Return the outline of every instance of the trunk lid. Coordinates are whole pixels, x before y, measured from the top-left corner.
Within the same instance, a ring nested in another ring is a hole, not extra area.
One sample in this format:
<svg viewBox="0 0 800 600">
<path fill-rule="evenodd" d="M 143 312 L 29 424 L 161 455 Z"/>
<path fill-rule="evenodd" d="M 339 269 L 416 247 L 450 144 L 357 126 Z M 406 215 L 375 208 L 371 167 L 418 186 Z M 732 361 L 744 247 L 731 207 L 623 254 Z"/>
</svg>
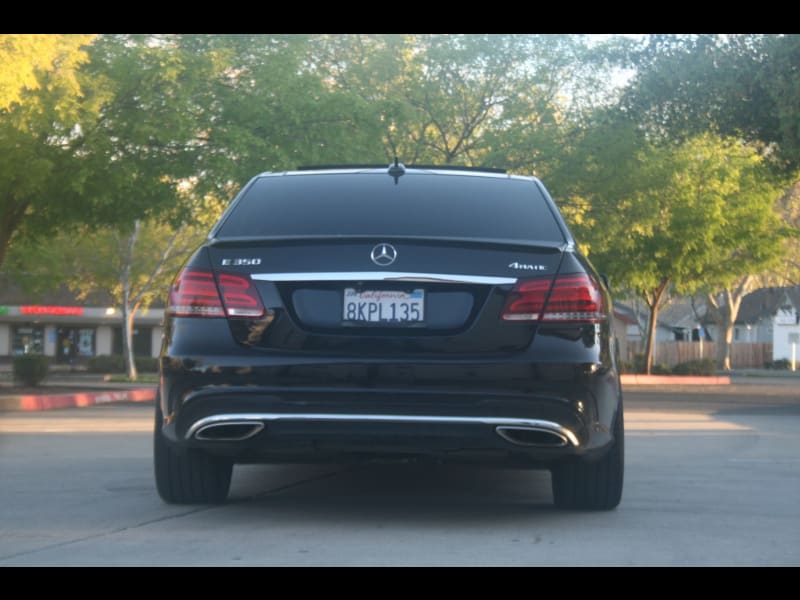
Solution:
<svg viewBox="0 0 800 600">
<path fill-rule="evenodd" d="M 530 345 L 536 330 L 536 323 L 508 322 L 501 319 L 502 308 L 519 277 L 556 275 L 564 252 L 560 245 L 524 246 L 470 240 L 384 239 L 358 239 L 225 240 L 212 242 L 207 248 L 215 273 L 249 274 L 267 310 L 267 317 L 258 320 L 228 319 L 237 341 L 258 350 L 298 350 L 355 355 L 436 354 L 483 354 L 515 352 Z"/>
</svg>

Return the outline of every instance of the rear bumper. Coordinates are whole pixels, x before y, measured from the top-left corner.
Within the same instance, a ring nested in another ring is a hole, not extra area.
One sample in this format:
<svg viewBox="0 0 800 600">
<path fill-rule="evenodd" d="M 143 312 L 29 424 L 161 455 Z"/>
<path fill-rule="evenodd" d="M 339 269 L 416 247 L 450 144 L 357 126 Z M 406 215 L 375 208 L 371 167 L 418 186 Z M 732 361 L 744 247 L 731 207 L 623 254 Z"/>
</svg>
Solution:
<svg viewBox="0 0 800 600">
<path fill-rule="evenodd" d="M 188 429 L 184 437 L 187 441 L 193 439 L 203 442 L 228 441 L 233 442 L 244 441 L 262 432 L 266 426 L 281 422 L 290 423 L 329 424 L 333 425 L 360 426 L 366 430 L 373 426 L 385 424 L 414 427 L 435 426 L 450 427 L 463 426 L 493 427 L 496 433 L 511 443 L 519 446 L 562 447 L 569 445 L 579 447 L 579 441 L 574 432 L 567 427 L 552 421 L 503 417 L 480 417 L 421 415 L 328 413 L 233 413 L 212 415 L 197 421 Z"/>
<path fill-rule="evenodd" d="M 616 372 L 594 366 L 569 364 L 533 364 L 522 361 L 407 363 L 375 359 L 350 363 L 345 361 L 277 365 L 274 357 L 243 367 L 203 366 L 174 359 L 162 360 L 161 406 L 165 419 L 163 431 L 169 441 L 179 446 L 198 448 L 234 458 L 237 462 L 306 462 L 363 458 L 429 457 L 433 459 L 536 466 L 574 455 L 601 455 L 613 440 L 611 428 L 619 406 L 620 390 Z"/>
</svg>

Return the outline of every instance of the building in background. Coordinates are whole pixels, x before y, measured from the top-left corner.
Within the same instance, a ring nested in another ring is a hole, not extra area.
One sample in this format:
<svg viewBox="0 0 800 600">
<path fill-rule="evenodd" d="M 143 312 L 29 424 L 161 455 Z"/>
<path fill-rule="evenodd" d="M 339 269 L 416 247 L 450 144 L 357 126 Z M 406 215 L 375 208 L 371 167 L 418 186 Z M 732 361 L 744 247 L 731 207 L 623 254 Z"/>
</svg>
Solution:
<svg viewBox="0 0 800 600">
<path fill-rule="evenodd" d="M 743 298 L 734 330 L 734 343 L 772 343 L 773 353 L 773 360 L 792 360 L 793 345 L 796 359 L 800 359 L 800 286 L 765 288 L 754 291 Z"/>
<path fill-rule="evenodd" d="M 55 364 L 85 365 L 92 356 L 122 354 L 122 320 L 120 308 L 115 306 L 109 295 L 95 294 L 80 302 L 66 288 L 54 293 L 39 295 L 27 294 L 7 280 L 0 277 L 0 361 L 15 355 L 30 353 L 40 353 L 53 358 Z M 160 350 L 164 310 L 163 302 L 138 312 L 135 318 L 133 346 L 135 356 L 157 356 Z"/>
</svg>

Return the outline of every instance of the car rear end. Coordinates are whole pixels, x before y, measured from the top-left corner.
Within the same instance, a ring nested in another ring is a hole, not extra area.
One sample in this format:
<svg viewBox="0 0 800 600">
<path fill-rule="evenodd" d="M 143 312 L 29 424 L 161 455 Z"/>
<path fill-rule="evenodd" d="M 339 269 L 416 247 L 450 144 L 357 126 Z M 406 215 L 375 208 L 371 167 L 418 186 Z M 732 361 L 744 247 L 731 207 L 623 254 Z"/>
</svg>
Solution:
<svg viewBox="0 0 800 600">
<path fill-rule="evenodd" d="M 622 448 L 622 411 L 608 292 L 589 263 L 576 251 L 574 241 L 544 187 L 535 179 L 496 174 L 420 169 L 346 169 L 265 174 L 251 180 L 176 278 L 171 290 L 161 361 L 161 378 L 156 433 L 159 492 L 169 501 L 218 500 L 225 496 L 233 462 L 274 462 L 401 458 L 413 458 L 552 468 L 556 501 L 565 506 L 609 508 L 620 500 L 616 491 L 604 491 L 604 502 L 580 502 L 574 466 L 601 465 Z M 190 489 L 178 473 L 183 468 L 202 480 L 200 460 L 217 483 Z"/>
</svg>

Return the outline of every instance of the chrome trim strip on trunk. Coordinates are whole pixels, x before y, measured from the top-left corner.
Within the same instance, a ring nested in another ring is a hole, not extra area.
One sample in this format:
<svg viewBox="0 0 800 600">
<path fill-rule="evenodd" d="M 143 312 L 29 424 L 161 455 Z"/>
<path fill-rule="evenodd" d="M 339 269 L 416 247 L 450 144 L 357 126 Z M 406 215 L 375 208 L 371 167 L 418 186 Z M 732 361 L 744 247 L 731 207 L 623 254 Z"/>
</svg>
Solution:
<svg viewBox="0 0 800 600">
<path fill-rule="evenodd" d="M 578 447 L 579 441 L 574 432 L 560 424 L 546 420 L 497 417 L 483 417 L 416 415 L 368 414 L 287 413 L 237 413 L 210 416 L 200 419 L 189 428 L 185 435 L 187 440 L 193 437 L 195 433 L 211 424 L 254 421 L 258 422 L 293 421 L 337 422 L 359 422 L 449 424 L 480 424 L 496 427 L 500 426 L 528 428 L 549 431 L 567 440 L 574 446 Z"/>
<path fill-rule="evenodd" d="M 518 281 L 516 277 L 481 276 L 458 274 L 444 274 L 382 271 L 358 271 L 356 272 L 304 272 L 282 273 L 265 273 L 251 274 L 251 278 L 255 280 L 278 282 L 344 281 L 373 281 L 424 282 L 458 284 L 466 283 L 471 284 L 498 285 L 514 284 Z"/>
</svg>

